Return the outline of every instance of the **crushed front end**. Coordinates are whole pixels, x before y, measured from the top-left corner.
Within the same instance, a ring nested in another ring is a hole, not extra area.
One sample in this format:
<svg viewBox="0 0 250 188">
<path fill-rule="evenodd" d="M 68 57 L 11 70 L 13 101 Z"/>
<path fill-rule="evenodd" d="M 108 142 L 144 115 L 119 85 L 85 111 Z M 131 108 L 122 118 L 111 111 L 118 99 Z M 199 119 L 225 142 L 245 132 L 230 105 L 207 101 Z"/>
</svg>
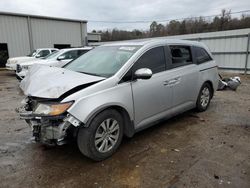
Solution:
<svg viewBox="0 0 250 188">
<path fill-rule="evenodd" d="M 17 111 L 22 119 L 23 119 L 29 124 L 32 129 L 34 141 L 49 145 L 61 145 L 67 142 L 68 139 L 73 137 L 76 135 L 77 129 L 81 122 L 69 114 L 68 115 L 67 110 L 73 103 L 72 101 L 66 103 L 62 103 L 54 101 L 38 98 L 28 97 L 23 100 L 23 106 L 17 109 Z"/>
</svg>

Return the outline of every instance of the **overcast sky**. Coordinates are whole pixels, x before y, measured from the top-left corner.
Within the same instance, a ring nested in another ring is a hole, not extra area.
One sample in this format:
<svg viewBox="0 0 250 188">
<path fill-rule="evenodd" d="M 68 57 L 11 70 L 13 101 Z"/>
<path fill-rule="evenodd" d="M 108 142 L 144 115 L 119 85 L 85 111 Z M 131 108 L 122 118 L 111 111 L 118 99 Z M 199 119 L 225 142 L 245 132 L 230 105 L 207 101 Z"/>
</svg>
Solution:
<svg viewBox="0 0 250 188">
<path fill-rule="evenodd" d="M 111 29 L 115 27 L 119 29 L 131 30 L 134 29 L 148 29 L 150 24 L 151 23 L 125 23 L 127 24 L 91 22 L 94 21 L 118 21 L 157 20 L 162 20 L 187 17 L 212 15 L 220 13 L 221 9 L 231 9 L 233 12 L 250 9 L 250 0 L 176 0 L 0 0 L 0 11 L 23 13 L 57 17 L 63 17 L 67 18 L 89 20 L 88 25 L 88 31 L 90 32 L 94 29 L 98 30 Z"/>
</svg>

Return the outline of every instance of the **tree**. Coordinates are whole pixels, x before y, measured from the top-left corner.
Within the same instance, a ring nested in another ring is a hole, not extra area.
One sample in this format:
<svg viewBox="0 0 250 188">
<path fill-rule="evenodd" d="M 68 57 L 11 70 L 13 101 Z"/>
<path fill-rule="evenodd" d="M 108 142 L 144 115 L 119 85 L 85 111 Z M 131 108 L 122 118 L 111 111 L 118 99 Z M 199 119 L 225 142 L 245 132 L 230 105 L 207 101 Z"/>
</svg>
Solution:
<svg viewBox="0 0 250 188">
<path fill-rule="evenodd" d="M 102 36 L 102 41 L 107 41 L 124 40 L 141 38 L 152 37 L 164 36 L 169 35 L 176 35 L 183 34 L 198 33 L 205 32 L 220 31 L 233 29 L 250 28 L 250 15 L 243 14 L 240 18 L 231 18 L 231 10 L 227 10 L 223 9 L 220 16 L 216 16 L 212 19 L 208 20 L 203 17 L 193 18 L 188 18 L 181 21 L 176 20 L 172 20 L 164 25 L 163 24 L 159 24 L 155 21 L 152 22 L 149 27 L 149 30 L 143 31 L 136 29 L 132 31 L 118 30 L 116 27 L 112 30 L 98 31 Z"/>
<path fill-rule="evenodd" d="M 176 35 L 180 34 L 180 25 L 181 25 L 179 21 L 173 20 L 172 21 L 171 20 L 167 26 L 167 33 L 170 35 Z"/>
<path fill-rule="evenodd" d="M 151 36 L 155 36 L 157 31 L 157 22 L 155 21 L 153 21 L 150 26 L 150 34 Z"/>
</svg>

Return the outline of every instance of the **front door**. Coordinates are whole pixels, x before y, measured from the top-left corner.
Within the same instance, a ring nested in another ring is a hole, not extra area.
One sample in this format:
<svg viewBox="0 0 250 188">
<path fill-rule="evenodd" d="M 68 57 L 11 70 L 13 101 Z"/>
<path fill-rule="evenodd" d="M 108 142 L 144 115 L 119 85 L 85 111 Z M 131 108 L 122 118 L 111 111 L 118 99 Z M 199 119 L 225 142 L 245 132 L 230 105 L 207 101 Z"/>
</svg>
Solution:
<svg viewBox="0 0 250 188">
<path fill-rule="evenodd" d="M 132 86 L 133 97 L 134 103 L 134 112 L 135 128 L 137 129 L 142 127 L 150 123 L 162 118 L 162 116 L 166 115 L 166 111 L 171 108 L 172 102 L 172 87 L 168 87 L 165 82 L 170 79 L 166 73 L 166 63 L 165 56 L 164 47 L 156 47 L 151 49 L 142 55 L 139 59 L 134 65 L 132 69 L 132 74 L 137 70 L 141 68 L 147 68 L 152 69 L 153 75 L 150 79 L 146 80 L 137 79 L 131 82 Z"/>
</svg>

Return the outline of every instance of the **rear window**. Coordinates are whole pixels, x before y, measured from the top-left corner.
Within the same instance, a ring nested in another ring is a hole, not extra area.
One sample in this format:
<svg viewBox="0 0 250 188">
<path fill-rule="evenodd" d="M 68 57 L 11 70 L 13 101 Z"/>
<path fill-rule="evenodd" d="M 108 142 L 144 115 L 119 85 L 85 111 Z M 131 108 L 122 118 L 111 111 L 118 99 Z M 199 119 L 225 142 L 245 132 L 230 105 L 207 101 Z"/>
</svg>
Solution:
<svg viewBox="0 0 250 188">
<path fill-rule="evenodd" d="M 204 49 L 200 47 L 194 47 L 195 51 L 194 49 L 195 53 L 195 56 L 197 60 L 197 63 L 203 63 L 209 61 L 213 60 L 212 59 L 205 49 Z"/>
</svg>

